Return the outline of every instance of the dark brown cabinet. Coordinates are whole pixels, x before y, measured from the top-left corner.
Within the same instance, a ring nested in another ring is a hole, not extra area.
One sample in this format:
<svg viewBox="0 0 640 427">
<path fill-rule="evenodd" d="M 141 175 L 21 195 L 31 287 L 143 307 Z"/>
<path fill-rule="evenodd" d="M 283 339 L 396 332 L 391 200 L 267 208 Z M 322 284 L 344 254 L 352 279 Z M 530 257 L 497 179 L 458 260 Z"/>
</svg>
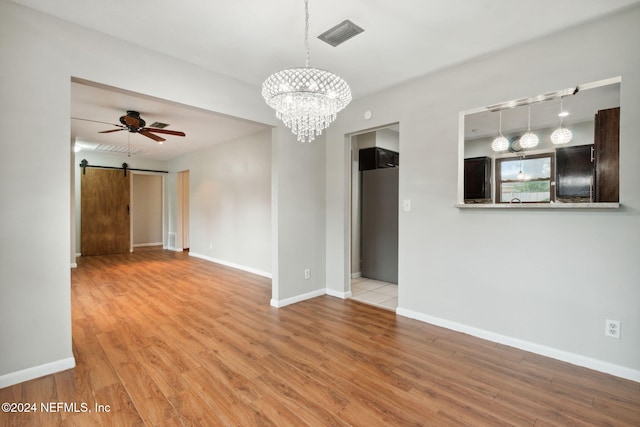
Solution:
<svg viewBox="0 0 640 427">
<path fill-rule="evenodd" d="M 392 167 L 399 167 L 399 153 L 389 150 L 377 147 L 372 147 L 359 150 L 359 171 L 385 168 Z"/>
<path fill-rule="evenodd" d="M 593 200 L 593 187 L 594 165 L 593 159 L 594 151 L 594 145 L 583 145 L 579 146 L 556 148 L 556 198 L 558 201 L 573 202 L 589 202 Z"/>
<path fill-rule="evenodd" d="M 477 157 L 475 158 L 469 158 L 464 160 L 464 195 L 465 203 L 491 203 L 491 158 L 487 157 Z"/>
<path fill-rule="evenodd" d="M 556 196 L 559 201 L 570 202 L 596 202 L 600 203 L 613 202 L 619 202 L 619 135 L 620 107 L 597 111 L 595 116 L 594 127 L 594 144 L 561 148 L 556 149 Z"/>
<path fill-rule="evenodd" d="M 595 202 L 619 202 L 619 135 L 620 107 L 597 111 L 595 118 L 594 153 L 595 161 Z"/>
</svg>

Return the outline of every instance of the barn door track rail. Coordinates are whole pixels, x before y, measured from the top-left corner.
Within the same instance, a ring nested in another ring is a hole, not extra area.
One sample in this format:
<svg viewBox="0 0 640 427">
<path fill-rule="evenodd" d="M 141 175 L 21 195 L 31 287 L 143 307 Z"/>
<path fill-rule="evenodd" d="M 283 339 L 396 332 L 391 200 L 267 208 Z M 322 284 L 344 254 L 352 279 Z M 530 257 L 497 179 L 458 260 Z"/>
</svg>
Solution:
<svg viewBox="0 0 640 427">
<path fill-rule="evenodd" d="M 122 163 L 121 167 L 106 166 L 94 165 L 89 165 L 87 160 L 83 159 L 79 165 L 82 169 L 84 174 L 86 174 L 86 168 L 114 169 L 118 170 L 122 169 L 126 178 L 127 174 L 127 171 L 154 172 L 155 173 L 168 173 L 168 171 L 133 168 L 129 168 L 128 163 Z"/>
</svg>

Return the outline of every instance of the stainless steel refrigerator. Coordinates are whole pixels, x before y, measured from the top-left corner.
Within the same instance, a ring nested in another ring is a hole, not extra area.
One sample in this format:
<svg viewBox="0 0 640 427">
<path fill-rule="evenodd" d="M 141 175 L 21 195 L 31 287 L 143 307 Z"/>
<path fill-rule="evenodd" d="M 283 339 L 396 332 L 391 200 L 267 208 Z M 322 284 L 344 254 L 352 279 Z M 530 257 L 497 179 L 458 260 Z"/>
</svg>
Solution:
<svg viewBox="0 0 640 427">
<path fill-rule="evenodd" d="M 399 168 L 395 167 L 366 170 L 361 172 L 361 276 L 390 283 L 398 283 L 398 200 L 399 196 L 398 187 Z"/>
</svg>

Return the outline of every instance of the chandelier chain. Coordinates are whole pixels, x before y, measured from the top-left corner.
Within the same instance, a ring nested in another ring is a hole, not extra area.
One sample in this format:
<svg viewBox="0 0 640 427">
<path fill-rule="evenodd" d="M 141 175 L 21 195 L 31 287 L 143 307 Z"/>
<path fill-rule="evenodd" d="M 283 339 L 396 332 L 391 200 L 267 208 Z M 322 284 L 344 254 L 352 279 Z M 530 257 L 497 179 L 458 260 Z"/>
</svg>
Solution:
<svg viewBox="0 0 640 427">
<path fill-rule="evenodd" d="M 310 67 L 310 52 L 308 39 L 309 25 L 309 15 L 308 0 L 305 0 L 305 41 L 306 59 L 305 63 L 307 68 Z"/>
</svg>

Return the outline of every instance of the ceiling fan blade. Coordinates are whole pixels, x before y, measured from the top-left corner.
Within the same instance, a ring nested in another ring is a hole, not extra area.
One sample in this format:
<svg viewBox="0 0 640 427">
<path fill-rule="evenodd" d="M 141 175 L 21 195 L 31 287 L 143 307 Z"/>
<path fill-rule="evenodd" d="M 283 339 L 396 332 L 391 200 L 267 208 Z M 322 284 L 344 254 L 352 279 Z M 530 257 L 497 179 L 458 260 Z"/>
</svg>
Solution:
<svg viewBox="0 0 640 427">
<path fill-rule="evenodd" d="M 103 131 L 97 132 L 100 133 L 108 133 L 120 131 L 127 130 L 124 128 L 119 128 L 121 129 L 116 129 Z"/>
<path fill-rule="evenodd" d="M 91 122 L 104 124 L 116 126 L 121 127 L 121 125 L 108 122 L 99 121 L 88 119 L 73 117 L 70 118 L 74 120 L 86 121 Z"/>
<path fill-rule="evenodd" d="M 181 136 L 183 137 L 187 135 L 184 132 L 171 130 L 156 128 L 149 128 L 147 127 L 143 129 L 145 131 L 157 133 L 169 134 L 170 135 Z"/>
<path fill-rule="evenodd" d="M 143 129 L 137 132 L 152 139 L 158 142 L 166 141 L 165 140 L 165 139 L 151 133 L 147 130 L 145 129 Z"/>
</svg>

